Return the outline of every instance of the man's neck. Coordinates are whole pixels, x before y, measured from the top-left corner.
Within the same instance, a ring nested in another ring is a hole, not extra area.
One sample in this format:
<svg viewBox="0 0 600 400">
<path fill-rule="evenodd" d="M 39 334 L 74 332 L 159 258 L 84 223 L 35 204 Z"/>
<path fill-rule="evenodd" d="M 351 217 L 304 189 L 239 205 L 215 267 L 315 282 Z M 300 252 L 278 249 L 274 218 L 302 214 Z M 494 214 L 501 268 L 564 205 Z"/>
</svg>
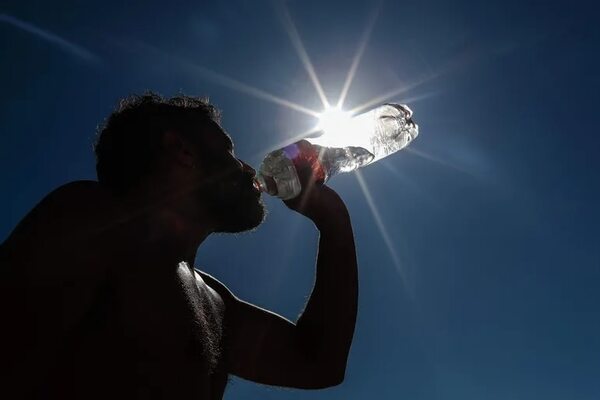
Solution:
<svg viewBox="0 0 600 400">
<path fill-rule="evenodd" d="M 175 257 L 177 262 L 184 261 L 193 266 L 197 250 L 201 243 L 207 238 L 211 231 L 208 227 L 196 218 L 185 215 L 178 204 L 155 196 L 147 196 L 137 193 L 125 198 L 124 204 L 128 214 L 134 217 L 136 225 L 144 242 L 152 246 L 157 246 L 171 257 Z"/>
</svg>

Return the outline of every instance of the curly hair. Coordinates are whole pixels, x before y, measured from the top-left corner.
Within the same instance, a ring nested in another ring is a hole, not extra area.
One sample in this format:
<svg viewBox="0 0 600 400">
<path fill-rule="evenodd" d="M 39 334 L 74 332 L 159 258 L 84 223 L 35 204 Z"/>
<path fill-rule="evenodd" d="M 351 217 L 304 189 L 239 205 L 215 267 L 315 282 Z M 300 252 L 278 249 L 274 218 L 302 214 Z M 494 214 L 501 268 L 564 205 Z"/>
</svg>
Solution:
<svg viewBox="0 0 600 400">
<path fill-rule="evenodd" d="M 115 110 L 98 129 L 94 148 L 98 181 L 117 195 L 124 195 L 144 177 L 153 172 L 161 149 L 162 135 L 169 130 L 175 130 L 186 135 L 197 134 L 199 129 L 210 121 L 219 123 L 220 113 L 218 109 L 209 103 L 208 99 L 183 95 L 167 98 L 152 92 L 147 92 L 141 95 L 131 95 L 121 100 Z"/>
</svg>

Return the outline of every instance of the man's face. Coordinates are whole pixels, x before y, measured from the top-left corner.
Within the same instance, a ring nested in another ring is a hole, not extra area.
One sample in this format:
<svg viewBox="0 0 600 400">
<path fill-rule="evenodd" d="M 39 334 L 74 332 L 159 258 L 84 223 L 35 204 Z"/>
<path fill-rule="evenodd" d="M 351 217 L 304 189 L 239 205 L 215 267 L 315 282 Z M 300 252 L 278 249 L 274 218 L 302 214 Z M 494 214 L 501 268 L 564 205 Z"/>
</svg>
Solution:
<svg viewBox="0 0 600 400">
<path fill-rule="evenodd" d="M 235 157 L 231 140 L 218 124 L 212 123 L 203 130 L 200 148 L 199 166 L 203 173 L 203 183 L 199 192 L 200 200 L 214 218 L 217 232 L 237 233 L 255 228 L 264 220 L 265 212 L 260 193 L 254 185 L 255 170 Z"/>
</svg>

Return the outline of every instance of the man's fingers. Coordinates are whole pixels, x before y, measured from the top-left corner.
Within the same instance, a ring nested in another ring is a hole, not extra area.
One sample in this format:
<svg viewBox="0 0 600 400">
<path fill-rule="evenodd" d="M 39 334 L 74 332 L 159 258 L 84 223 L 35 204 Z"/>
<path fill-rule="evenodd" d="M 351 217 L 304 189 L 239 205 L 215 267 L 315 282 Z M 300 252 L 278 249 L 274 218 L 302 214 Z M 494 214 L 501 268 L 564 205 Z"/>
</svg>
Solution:
<svg viewBox="0 0 600 400">
<path fill-rule="evenodd" d="M 309 176 L 308 179 L 301 180 L 302 189 L 299 195 L 292 199 L 284 201 L 287 206 L 301 213 L 305 211 L 312 195 L 313 195 L 315 189 L 317 184 L 314 176 Z"/>
</svg>

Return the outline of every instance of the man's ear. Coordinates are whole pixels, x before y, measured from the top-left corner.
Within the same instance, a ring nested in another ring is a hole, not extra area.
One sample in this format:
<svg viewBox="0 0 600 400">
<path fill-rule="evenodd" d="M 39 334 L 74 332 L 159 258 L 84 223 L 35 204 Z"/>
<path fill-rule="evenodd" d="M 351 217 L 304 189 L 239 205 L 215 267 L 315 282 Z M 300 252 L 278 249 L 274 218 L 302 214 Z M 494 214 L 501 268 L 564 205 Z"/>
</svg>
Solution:
<svg viewBox="0 0 600 400">
<path fill-rule="evenodd" d="M 190 168 L 194 168 L 197 158 L 191 143 L 184 138 L 179 132 L 172 130 L 168 130 L 163 134 L 162 141 L 162 145 L 166 155 L 173 160 Z"/>
</svg>

